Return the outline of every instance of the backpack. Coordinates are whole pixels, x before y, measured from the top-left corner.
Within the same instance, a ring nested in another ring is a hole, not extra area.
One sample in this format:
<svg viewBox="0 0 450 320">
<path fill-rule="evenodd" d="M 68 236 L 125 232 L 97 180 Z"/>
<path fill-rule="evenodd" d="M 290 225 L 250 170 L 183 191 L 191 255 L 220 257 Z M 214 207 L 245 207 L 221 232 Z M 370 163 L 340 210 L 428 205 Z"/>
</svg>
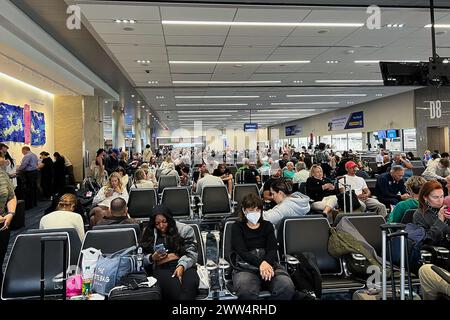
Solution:
<svg viewBox="0 0 450 320">
<path fill-rule="evenodd" d="M 301 291 L 306 291 L 313 292 L 319 300 L 322 294 L 322 279 L 315 255 L 309 252 L 305 252 L 301 253 L 297 253 L 291 254 L 299 261 L 291 275 L 292 280 L 295 286 L 296 290 Z"/>
<path fill-rule="evenodd" d="M 241 183 L 249 184 L 252 183 L 257 183 L 256 176 L 254 171 L 249 169 L 242 169 L 240 173 L 240 177 Z"/>
</svg>

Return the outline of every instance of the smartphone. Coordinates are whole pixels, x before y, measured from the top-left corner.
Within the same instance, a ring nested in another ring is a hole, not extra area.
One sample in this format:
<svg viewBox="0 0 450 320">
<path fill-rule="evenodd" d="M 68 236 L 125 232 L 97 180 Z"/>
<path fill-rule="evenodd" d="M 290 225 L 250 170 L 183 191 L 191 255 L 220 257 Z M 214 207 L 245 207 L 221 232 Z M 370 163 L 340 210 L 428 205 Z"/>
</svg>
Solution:
<svg viewBox="0 0 450 320">
<path fill-rule="evenodd" d="M 161 254 L 166 253 L 167 251 L 164 246 L 164 244 L 157 244 L 155 247 L 155 251 Z"/>
</svg>

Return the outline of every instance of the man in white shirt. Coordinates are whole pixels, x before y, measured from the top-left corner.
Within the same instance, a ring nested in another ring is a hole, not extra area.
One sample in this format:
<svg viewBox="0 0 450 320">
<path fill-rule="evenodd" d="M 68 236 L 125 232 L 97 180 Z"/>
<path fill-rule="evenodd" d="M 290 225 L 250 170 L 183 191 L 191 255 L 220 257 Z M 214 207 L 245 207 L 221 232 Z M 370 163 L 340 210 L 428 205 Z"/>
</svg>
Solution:
<svg viewBox="0 0 450 320">
<path fill-rule="evenodd" d="M 384 217 L 387 215 L 387 211 L 385 205 L 379 202 L 378 200 L 371 198 L 371 193 L 367 186 L 366 182 L 363 178 L 356 176 L 357 165 L 354 161 L 349 161 L 344 165 L 348 173 L 343 178 L 339 179 L 339 189 L 342 194 L 344 191 L 343 183 L 350 185 L 352 190 L 354 190 L 361 204 L 361 209 L 364 213 L 367 210 L 378 214 Z"/>
<path fill-rule="evenodd" d="M 196 190 L 196 194 L 200 195 L 201 196 L 203 188 L 207 187 L 208 186 L 223 186 L 224 184 L 221 178 L 211 175 L 208 170 L 205 170 L 205 171 L 202 178 L 198 180 Z"/>
<path fill-rule="evenodd" d="M 449 160 L 446 158 L 438 158 L 434 160 L 429 160 L 431 161 L 426 168 L 422 175 L 426 180 L 437 180 L 443 183 L 447 183 L 445 179 L 449 172 L 448 170 L 449 166 Z"/>
</svg>

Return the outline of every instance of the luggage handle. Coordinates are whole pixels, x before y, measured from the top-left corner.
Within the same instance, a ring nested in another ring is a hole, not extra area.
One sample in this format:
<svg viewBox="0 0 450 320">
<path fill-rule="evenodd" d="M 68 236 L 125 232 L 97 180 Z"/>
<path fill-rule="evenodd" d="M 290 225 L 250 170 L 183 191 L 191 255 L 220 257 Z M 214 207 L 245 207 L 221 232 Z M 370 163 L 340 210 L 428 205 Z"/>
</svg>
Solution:
<svg viewBox="0 0 450 320">
<path fill-rule="evenodd" d="M 384 224 L 380 225 L 381 230 L 386 230 L 390 229 L 397 230 L 404 230 L 406 227 L 406 225 L 401 223 L 391 223 L 389 224 Z"/>
<path fill-rule="evenodd" d="M 68 236 L 64 235 L 60 236 L 45 236 L 40 239 L 41 245 L 41 271 L 40 286 L 40 290 L 41 300 L 45 300 L 45 248 L 47 242 L 63 242 L 63 282 L 63 300 L 66 300 L 66 291 L 67 269 L 66 260 L 67 250 Z"/>
</svg>

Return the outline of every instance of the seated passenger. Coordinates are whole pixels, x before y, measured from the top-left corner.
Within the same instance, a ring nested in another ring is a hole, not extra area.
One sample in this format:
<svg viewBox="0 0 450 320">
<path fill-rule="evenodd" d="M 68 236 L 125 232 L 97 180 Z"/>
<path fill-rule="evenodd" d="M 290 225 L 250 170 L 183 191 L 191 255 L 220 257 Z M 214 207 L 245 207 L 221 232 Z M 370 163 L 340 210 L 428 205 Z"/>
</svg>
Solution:
<svg viewBox="0 0 450 320">
<path fill-rule="evenodd" d="M 433 160 L 432 161 L 431 159 L 422 175 L 427 181 L 432 180 L 438 180 L 439 182 L 446 183 L 445 177 L 449 175 L 449 171 L 448 170 L 450 166 L 449 160 L 446 158 L 438 158 Z"/>
<path fill-rule="evenodd" d="M 117 198 L 112 200 L 110 208 L 111 215 L 104 217 L 99 221 L 98 220 L 97 225 L 103 225 L 124 224 L 139 224 L 138 221 L 129 217 L 128 212 L 127 204 L 125 200 L 121 198 Z"/>
<path fill-rule="evenodd" d="M 390 214 L 388 219 L 388 223 L 399 223 L 401 222 L 406 211 L 413 209 L 417 209 L 419 205 L 419 193 L 422 186 L 426 183 L 425 179 L 419 176 L 412 176 L 406 181 L 405 186 L 407 190 L 411 196 L 411 198 L 402 201 L 398 203 Z"/>
<path fill-rule="evenodd" d="M 157 279 L 162 292 L 163 299 L 176 300 L 194 300 L 196 296 L 199 283 L 199 279 L 196 269 L 196 264 L 198 256 L 197 244 L 193 228 L 188 225 L 175 221 L 169 209 L 164 206 L 158 205 L 153 208 L 149 223 L 142 236 L 140 243 L 146 256 L 144 262 L 147 272 Z M 163 245 L 162 249 L 158 250 L 155 248 L 159 245 Z"/>
<path fill-rule="evenodd" d="M 310 176 L 310 170 L 308 170 L 306 169 L 306 165 L 304 162 L 300 161 L 296 164 L 296 172 L 293 178 L 293 183 L 296 183 L 300 184 L 306 182 L 307 180 Z"/>
<path fill-rule="evenodd" d="M 111 201 L 118 197 L 123 198 L 127 203 L 129 196 L 126 187 L 122 185 L 119 173 L 113 172 L 109 178 L 107 185 L 101 188 L 93 200 L 93 207 L 89 213 L 90 221 L 91 225 L 96 225 L 97 221 L 110 214 L 110 205 Z"/>
<path fill-rule="evenodd" d="M 390 161 L 390 157 L 389 155 L 385 155 L 383 158 L 383 162 L 378 168 L 378 174 L 382 174 L 390 171 L 392 164 Z"/>
<path fill-rule="evenodd" d="M 134 182 L 131 187 L 131 189 L 138 189 L 149 188 L 153 188 L 155 187 L 152 181 L 151 180 L 147 180 L 147 176 L 144 170 L 142 169 L 138 169 L 135 173 L 135 178 Z"/>
<path fill-rule="evenodd" d="M 123 167 L 119 166 L 115 171 L 115 172 L 119 173 L 119 174 L 121 178 L 121 182 L 123 187 L 124 186 L 126 188 L 128 184 L 129 180 L 128 174 L 127 174 L 125 169 Z"/>
<path fill-rule="evenodd" d="M 430 264 L 424 264 L 419 270 L 419 278 L 423 294 L 423 300 L 437 300 L 441 295 L 450 296 L 450 284 L 446 281 L 437 273 L 431 268 L 434 265 Z M 441 268 L 443 272 L 447 274 L 448 277 L 450 277 L 450 273 L 447 271 Z"/>
<path fill-rule="evenodd" d="M 283 177 L 289 179 L 293 179 L 295 175 L 294 164 L 293 162 L 288 162 L 282 172 L 283 172 Z"/>
<path fill-rule="evenodd" d="M 175 170 L 175 166 L 172 160 L 172 159 L 171 155 L 167 155 L 165 159 L 162 163 L 160 167 L 158 168 L 161 169 L 162 171 L 167 170 Z"/>
<path fill-rule="evenodd" d="M 221 178 L 211 175 L 207 169 L 206 168 L 202 176 L 198 181 L 196 188 L 196 194 L 200 195 L 201 196 L 203 188 L 207 187 L 208 186 L 221 186 L 225 185 Z"/>
<path fill-rule="evenodd" d="M 227 185 L 229 194 L 231 194 L 233 189 L 233 177 L 229 170 L 226 168 L 225 164 L 220 164 L 217 169 L 214 170 L 213 175 L 214 176 L 219 177 L 222 179 L 223 183 Z"/>
<path fill-rule="evenodd" d="M 263 188 L 263 199 L 266 203 L 271 208 L 275 207 L 277 204 L 272 197 L 272 195 L 270 191 L 271 190 L 271 186 L 274 182 L 278 181 L 281 177 L 282 172 L 277 162 L 273 162 L 271 166 L 270 173 L 271 175 L 269 179 L 264 183 Z"/>
<path fill-rule="evenodd" d="M 446 236 L 450 233 L 450 213 L 447 212 L 447 206 L 444 205 L 444 194 L 442 186 L 438 181 L 427 181 L 422 187 L 419 194 L 419 207 L 414 214 L 413 219 L 413 223 L 424 228 L 426 232 L 426 236 L 423 243 L 426 245 L 441 246 L 439 245 L 449 246 L 446 240 Z"/>
<path fill-rule="evenodd" d="M 75 212 L 74 213 L 77 203 L 77 197 L 72 194 L 65 194 L 60 197 L 58 205 L 57 210 L 42 217 L 40 221 L 39 228 L 42 229 L 67 228 L 73 228 L 76 230 L 79 237 L 82 242 L 85 234 L 84 229 L 84 224 L 82 216 Z"/>
<path fill-rule="evenodd" d="M 350 185 L 352 190 L 354 190 L 357 196 L 362 207 L 361 209 L 363 212 L 367 210 L 373 212 L 375 212 L 379 215 L 385 217 L 387 213 L 385 205 L 379 202 L 377 199 L 371 198 L 371 193 L 364 179 L 355 175 L 357 166 L 355 162 L 351 161 L 345 162 L 345 166 L 347 173 L 343 178 L 339 179 L 339 190 L 342 194 L 344 191 L 343 185 L 346 184 Z"/>
<path fill-rule="evenodd" d="M 264 219 L 270 222 L 276 226 L 285 218 L 306 215 L 310 210 L 309 197 L 298 192 L 293 193 L 293 186 L 291 181 L 284 178 L 280 178 L 271 184 L 271 188 L 270 190 L 273 200 L 278 204 L 273 208 L 264 212 Z"/>
<path fill-rule="evenodd" d="M 400 166 L 393 166 L 390 171 L 380 175 L 377 179 L 376 184 L 376 189 L 375 191 L 379 201 L 388 207 L 392 205 L 395 206 L 399 202 L 410 198 L 410 196 L 407 192 L 404 182 L 403 178 L 404 174 L 404 168 Z"/>
<path fill-rule="evenodd" d="M 323 213 L 329 217 L 329 219 L 333 219 L 333 210 L 337 209 L 338 199 L 337 201 L 335 186 L 324 178 L 322 169 L 320 165 L 316 164 L 311 167 L 311 175 L 308 179 L 306 183 L 306 194 L 315 202 L 311 205 L 311 209 L 323 212 Z"/>
<path fill-rule="evenodd" d="M 400 166 L 404 168 L 404 178 L 405 180 L 412 176 L 413 174 L 412 170 L 413 166 L 410 161 L 406 158 L 406 154 L 404 153 L 400 153 L 402 154 L 395 154 L 393 158 L 392 167 L 395 166 Z"/>
<path fill-rule="evenodd" d="M 263 209 L 263 203 L 261 199 L 254 194 L 247 194 L 242 201 L 242 210 L 239 214 L 239 221 L 235 222 L 232 227 L 232 238 L 231 242 L 232 250 L 245 262 L 257 268 L 253 271 L 239 268 L 233 270 L 233 285 L 239 299 L 250 300 L 256 300 L 261 290 L 269 290 L 272 294 L 271 299 L 284 300 L 291 300 L 295 290 L 294 285 L 289 275 L 284 268 L 278 264 L 277 249 L 277 242 L 274 231 L 273 225 L 269 222 L 264 220 L 262 215 Z"/>
</svg>

